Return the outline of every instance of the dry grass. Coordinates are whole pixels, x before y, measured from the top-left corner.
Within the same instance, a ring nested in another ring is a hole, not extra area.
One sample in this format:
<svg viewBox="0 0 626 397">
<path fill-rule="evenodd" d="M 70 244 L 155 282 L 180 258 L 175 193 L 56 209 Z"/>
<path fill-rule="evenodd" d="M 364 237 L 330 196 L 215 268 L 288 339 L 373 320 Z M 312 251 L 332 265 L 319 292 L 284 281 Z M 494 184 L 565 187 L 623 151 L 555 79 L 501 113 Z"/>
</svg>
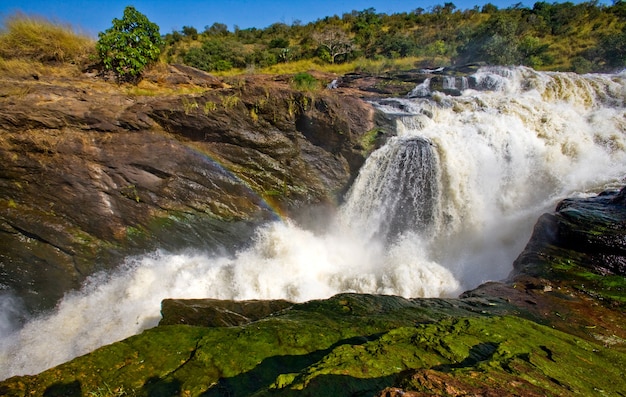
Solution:
<svg viewBox="0 0 626 397">
<path fill-rule="evenodd" d="M 0 57 L 0 75 L 4 77 L 18 77 L 43 76 L 66 77 L 78 77 L 80 74 L 80 70 L 75 64 L 51 64 L 25 59 L 4 59 Z"/>
<path fill-rule="evenodd" d="M 306 60 L 302 60 L 294 62 L 284 63 L 277 64 L 266 68 L 260 69 L 259 72 L 265 74 L 293 74 L 300 73 L 312 70 L 328 73 L 344 74 L 354 70 L 354 66 L 353 63 L 331 64 L 322 63 L 316 60 L 310 59 Z"/>
<path fill-rule="evenodd" d="M 11 60 L 21 60 L 44 64 L 55 63 L 72 63 L 77 64 L 86 62 L 92 54 L 95 54 L 95 41 L 90 37 L 76 33 L 71 27 L 55 23 L 41 17 L 29 16 L 19 13 L 8 17 L 3 21 L 0 33 L 0 56 L 4 61 Z"/>
<path fill-rule="evenodd" d="M 304 72 L 317 71 L 322 73 L 326 73 L 342 75 L 347 73 L 356 72 L 363 72 L 376 74 L 380 74 L 388 71 L 405 70 L 414 68 L 425 59 L 414 57 L 408 57 L 406 58 L 374 60 L 361 58 L 350 62 L 334 64 L 323 63 L 318 60 L 310 59 L 278 64 L 265 68 L 251 70 L 247 69 L 233 69 L 223 72 L 211 72 L 216 75 L 224 77 L 228 77 L 235 76 L 247 73 L 273 74 L 295 74 Z M 440 59 L 441 64 L 449 63 L 449 59 Z"/>
<path fill-rule="evenodd" d="M 122 90 L 126 95 L 135 96 L 153 96 L 176 95 L 181 95 L 200 94 L 210 89 L 208 89 L 203 87 L 188 85 L 177 87 L 172 87 L 152 82 L 145 80 L 143 80 L 136 85 L 130 84 L 125 84 L 120 86 Z"/>
</svg>

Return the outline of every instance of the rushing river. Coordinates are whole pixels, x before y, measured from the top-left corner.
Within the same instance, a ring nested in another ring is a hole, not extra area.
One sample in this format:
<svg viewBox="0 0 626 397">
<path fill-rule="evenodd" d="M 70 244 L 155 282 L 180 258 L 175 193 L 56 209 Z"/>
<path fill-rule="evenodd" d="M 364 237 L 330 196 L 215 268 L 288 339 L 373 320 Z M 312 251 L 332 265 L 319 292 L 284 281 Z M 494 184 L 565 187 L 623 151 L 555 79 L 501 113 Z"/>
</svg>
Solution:
<svg viewBox="0 0 626 397">
<path fill-rule="evenodd" d="M 12 375 L 33 374 L 158 324 L 162 298 L 283 299 L 298 301 L 320 298 L 347 291 L 421 297 L 454 296 L 485 281 L 504 279 L 530 236 L 533 225 L 541 213 L 552 210 L 557 201 L 567 196 L 587 194 L 623 182 L 626 175 L 626 74 L 581 76 L 573 74 L 536 72 L 526 68 L 483 68 L 472 77 L 473 86 L 466 79 L 446 80 L 447 88 L 459 88 L 461 96 L 448 96 L 421 85 L 413 92 L 420 98 L 388 99 L 372 103 L 397 123 L 397 135 L 369 157 L 341 207 L 323 229 L 308 230 L 286 219 L 260 227 L 250 247 L 230 256 L 207 255 L 199 248 L 177 253 L 158 251 L 142 257 L 129 258 L 117 273 L 92 276 L 81 290 L 67 295 L 54 313 L 30 320 L 20 329 L 14 329 L 10 322 L 16 304 L 7 295 L 0 303 L 0 380 Z"/>
</svg>

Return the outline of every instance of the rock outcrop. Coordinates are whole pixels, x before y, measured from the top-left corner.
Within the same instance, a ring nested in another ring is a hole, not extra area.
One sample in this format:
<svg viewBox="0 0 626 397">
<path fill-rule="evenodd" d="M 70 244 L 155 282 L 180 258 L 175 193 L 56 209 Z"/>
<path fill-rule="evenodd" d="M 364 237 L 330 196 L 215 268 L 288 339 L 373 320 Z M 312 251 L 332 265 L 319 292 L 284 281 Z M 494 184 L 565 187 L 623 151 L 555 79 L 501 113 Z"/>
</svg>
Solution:
<svg viewBox="0 0 626 397">
<path fill-rule="evenodd" d="M 0 259 L 1 289 L 15 291 L 31 312 L 51 308 L 66 291 L 78 287 L 89 274 L 116 266 L 123 256 L 159 247 L 170 249 L 188 246 L 231 249 L 246 241 L 254 224 L 310 206 L 336 202 L 367 155 L 360 141 L 375 125 L 374 110 L 367 102 L 332 91 L 310 94 L 290 88 L 289 78 L 245 77 L 225 83 L 205 73 L 182 66 L 171 66 L 165 75 L 149 76 L 138 88 L 119 87 L 96 79 L 40 77 L 38 81 L 13 79 L 0 81 L 0 162 Z M 157 82 L 159 95 L 149 95 Z"/>
<path fill-rule="evenodd" d="M 596 296 L 623 308 L 626 304 L 626 284 L 613 282 L 626 276 L 626 204 L 624 200 L 626 188 L 619 191 L 606 191 L 594 197 L 565 199 L 558 205 L 554 214 L 544 214 L 538 221 L 532 238 L 525 250 L 514 263 L 513 277 L 533 277 L 557 280 L 592 296 Z"/>
<path fill-rule="evenodd" d="M 211 299 L 166 299 L 162 301 L 161 310 L 162 318 L 158 325 L 170 325 L 181 324 L 197 326 L 212 327 L 235 326 L 249 324 L 291 307 L 293 303 L 283 300 L 260 300 L 234 301 Z"/>
</svg>

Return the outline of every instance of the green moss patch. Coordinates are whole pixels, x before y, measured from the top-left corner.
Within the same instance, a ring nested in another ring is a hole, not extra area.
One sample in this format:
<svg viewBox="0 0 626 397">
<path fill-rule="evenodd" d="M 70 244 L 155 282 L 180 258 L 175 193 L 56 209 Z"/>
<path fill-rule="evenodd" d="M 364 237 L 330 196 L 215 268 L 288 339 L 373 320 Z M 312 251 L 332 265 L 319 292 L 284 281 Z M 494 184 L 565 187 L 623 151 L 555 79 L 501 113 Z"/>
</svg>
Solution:
<svg viewBox="0 0 626 397">
<path fill-rule="evenodd" d="M 623 308 L 626 307 L 626 278 L 620 275 L 604 274 L 599 274 L 593 271 L 583 263 L 591 260 L 586 254 L 577 254 L 571 251 L 559 252 L 562 250 L 554 250 L 546 263 L 546 278 L 553 280 L 557 280 L 608 304 L 615 305 Z"/>
<path fill-rule="evenodd" d="M 178 325 L 161 326 L 96 351 L 33 377 L 12 378 L 0 384 L 0 391 L 6 396 L 70 395 L 201 396 L 299 395 L 308 396 L 331 395 L 335 396 L 372 395 L 388 386 L 399 385 L 407 389 L 426 391 L 444 384 L 457 389 L 475 392 L 492 387 L 524 395 L 593 395 L 602 391 L 608 395 L 625 389 L 626 355 L 608 347 L 592 343 L 518 317 L 509 316 L 514 310 L 502 301 L 479 299 L 406 299 L 390 296 L 343 294 L 329 299 L 299 304 L 251 324 L 235 327 L 208 328 Z"/>
</svg>

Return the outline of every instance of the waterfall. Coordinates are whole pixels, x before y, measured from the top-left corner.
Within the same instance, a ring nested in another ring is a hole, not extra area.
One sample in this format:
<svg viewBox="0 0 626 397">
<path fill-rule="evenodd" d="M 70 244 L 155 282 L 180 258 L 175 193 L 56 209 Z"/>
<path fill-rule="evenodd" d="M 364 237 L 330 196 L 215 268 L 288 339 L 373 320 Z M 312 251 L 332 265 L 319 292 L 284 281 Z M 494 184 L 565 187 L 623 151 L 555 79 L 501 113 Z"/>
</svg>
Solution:
<svg viewBox="0 0 626 397">
<path fill-rule="evenodd" d="M 430 95 L 430 84 L 431 80 L 430 78 L 426 78 L 423 82 L 417 85 L 408 95 L 408 96 L 412 98 L 415 97 L 426 97 Z"/>
<path fill-rule="evenodd" d="M 4 334 L 0 340 L 0 378 L 18 374 L 35 373 L 158 324 L 160 303 L 163 298 L 286 299 L 297 301 L 328 297 L 340 292 L 395 294 L 410 297 L 454 296 L 485 281 L 505 278 L 529 237 L 535 220 L 564 197 L 589 194 L 626 181 L 626 74 L 600 75 L 537 72 L 527 68 L 503 68 L 489 67 L 467 77 L 459 97 L 439 93 L 373 101 L 375 106 L 397 125 L 395 136 L 368 158 L 334 220 L 328 224 L 324 232 L 313 231 L 289 221 L 271 223 L 259 228 L 250 247 L 230 256 L 208 255 L 199 247 L 176 253 L 160 251 L 129 259 L 117 273 L 93 275 L 82 290 L 66 295 L 55 312 L 28 321 L 20 330 L 0 329 Z M 414 91 L 430 90 L 427 80 Z"/>
<path fill-rule="evenodd" d="M 460 282 L 467 286 L 492 278 L 505 277 L 509 268 L 503 263 L 511 263 L 526 243 L 534 223 L 541 213 L 552 210 L 556 202 L 565 197 L 599 191 L 624 182 L 626 174 L 626 122 L 624 105 L 626 100 L 625 74 L 609 75 L 578 75 L 571 73 L 545 73 L 526 68 L 489 67 L 469 77 L 469 88 L 457 97 L 440 94 L 427 98 L 398 98 L 375 101 L 376 106 L 398 122 L 398 137 L 407 140 L 418 137 L 430 141 L 437 151 L 441 170 L 440 214 L 443 224 L 427 246 L 428 258 L 451 270 Z"/>
<path fill-rule="evenodd" d="M 399 139 L 394 138 L 373 155 L 371 159 L 363 168 L 352 188 L 342 211 L 343 220 L 351 229 L 360 231 L 364 239 L 394 241 L 401 234 L 411 232 L 424 236 L 437 226 L 440 217 L 439 210 L 439 196 L 440 192 L 439 165 L 437 154 L 430 141 L 420 138 Z"/>
<path fill-rule="evenodd" d="M 456 78 L 453 76 L 444 76 L 443 81 L 443 89 L 445 90 L 456 89 Z"/>
</svg>

